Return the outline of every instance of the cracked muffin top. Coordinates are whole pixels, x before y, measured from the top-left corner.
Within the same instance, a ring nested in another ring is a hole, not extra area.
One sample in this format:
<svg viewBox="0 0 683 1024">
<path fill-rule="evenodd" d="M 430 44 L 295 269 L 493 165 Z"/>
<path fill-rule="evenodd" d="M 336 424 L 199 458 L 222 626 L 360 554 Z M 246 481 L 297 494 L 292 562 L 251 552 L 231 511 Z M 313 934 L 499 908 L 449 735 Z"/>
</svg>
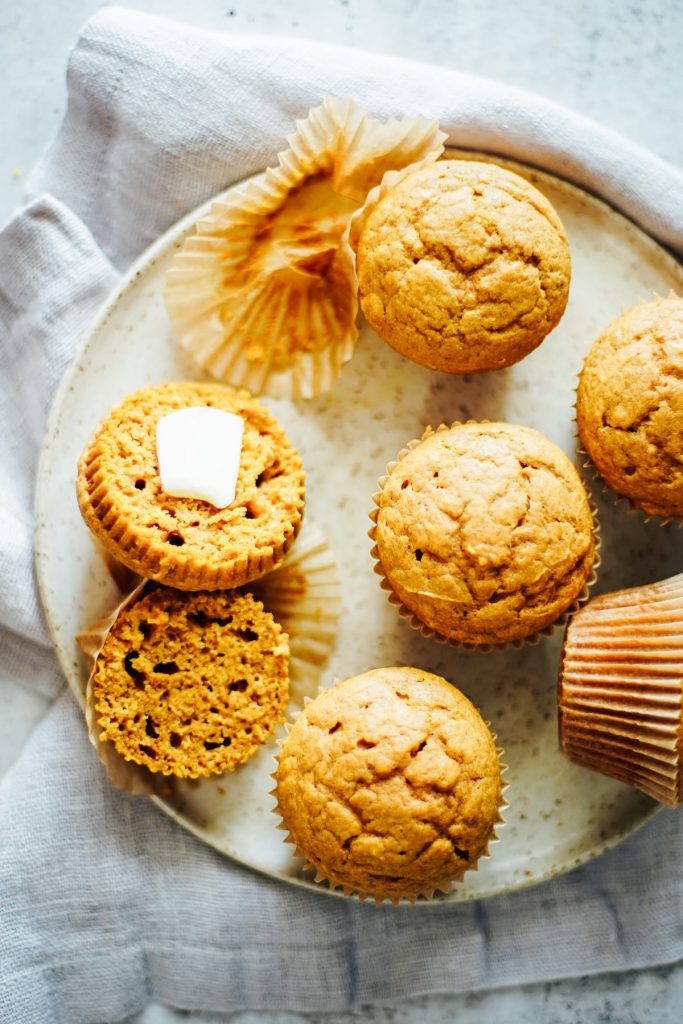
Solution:
<svg viewBox="0 0 683 1024">
<path fill-rule="evenodd" d="M 363 313 L 379 335 L 401 354 L 431 369 L 454 373 L 475 373 L 512 365 L 533 350 L 559 322 L 567 303 L 570 275 L 570 252 L 563 225 L 549 201 L 524 178 L 493 164 L 446 159 L 409 175 L 379 201 L 366 220 L 358 243 L 357 268 Z"/>
<path fill-rule="evenodd" d="M 304 475 L 301 458 L 272 414 L 247 392 L 213 383 L 177 381 L 149 387 L 132 394 L 106 416 L 90 440 L 78 464 L 77 494 L 81 513 L 87 525 L 115 558 L 142 576 L 184 590 L 208 590 L 232 588 L 259 578 L 280 563 L 299 532 L 304 508 Z M 221 509 L 202 499 L 173 496 L 163 490 L 157 455 L 157 425 L 161 418 L 175 411 L 200 406 L 220 409 L 243 418 L 244 426 L 234 501 Z"/>
<path fill-rule="evenodd" d="M 101 740 L 108 740 L 125 759 L 166 775 L 195 778 L 232 770 L 252 756 L 282 721 L 289 694 L 289 639 L 272 616 L 249 594 L 233 591 L 183 593 L 170 588 L 150 586 L 136 602 L 121 610 L 96 660 L 91 683 Z"/>
<path fill-rule="evenodd" d="M 683 517 L 683 299 L 672 297 L 638 305 L 615 320 L 595 342 L 583 364 L 577 395 L 577 421 L 582 444 L 599 472 L 611 487 L 649 515 Z"/>
<path fill-rule="evenodd" d="M 380 900 L 426 895 L 461 876 L 485 852 L 498 818 L 501 801 L 501 769 L 493 737 L 478 711 L 462 693 L 444 679 L 415 668 L 380 668 L 346 680 L 321 693 L 300 715 L 281 748 L 276 776 L 279 810 L 298 852 L 329 882 Z"/>
<path fill-rule="evenodd" d="M 582 592 L 592 572 L 595 555 L 593 520 L 586 490 L 573 464 L 561 450 L 533 429 L 504 423 L 468 423 L 426 432 L 419 444 L 404 453 L 392 469 L 376 499 L 376 553 L 385 577 L 402 603 L 425 625 L 440 635 L 460 643 L 479 645 L 502 644 L 532 636 L 554 623 Z"/>
</svg>

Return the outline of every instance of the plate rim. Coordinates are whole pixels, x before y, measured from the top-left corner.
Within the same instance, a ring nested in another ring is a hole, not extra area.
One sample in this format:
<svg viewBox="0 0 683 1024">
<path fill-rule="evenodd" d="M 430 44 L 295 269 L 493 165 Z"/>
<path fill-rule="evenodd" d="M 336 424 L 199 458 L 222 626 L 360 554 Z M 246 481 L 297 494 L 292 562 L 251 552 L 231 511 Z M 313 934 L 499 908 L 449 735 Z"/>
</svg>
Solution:
<svg viewBox="0 0 683 1024">
<path fill-rule="evenodd" d="M 103 329 L 122 298 L 142 273 L 147 271 L 203 217 L 207 214 L 214 203 L 221 201 L 236 190 L 262 178 L 265 170 L 238 180 L 186 213 L 161 233 L 131 264 L 96 312 L 84 333 L 56 389 L 46 421 L 36 467 L 33 508 L 34 516 L 34 560 L 39 601 L 52 646 L 67 684 L 82 710 L 85 706 L 83 691 L 75 675 L 82 679 L 80 668 L 58 638 L 55 624 L 48 610 L 47 594 L 48 588 L 44 573 L 48 557 L 45 542 L 46 527 L 42 515 L 47 476 L 44 469 L 50 457 L 65 398 L 73 381 L 81 369 L 81 361 L 98 334 Z M 430 900 L 400 901 L 399 906 L 437 907 L 499 897 L 534 887 L 571 872 L 614 848 L 642 828 L 664 809 L 661 805 L 653 801 L 635 822 L 611 835 L 608 840 L 594 844 L 573 858 L 530 877 L 475 894 L 459 896 L 457 883 L 445 894 Z M 572 181 L 536 165 L 495 153 L 448 146 L 444 153 L 466 158 L 481 158 L 532 173 L 598 205 L 604 212 L 626 223 L 650 249 L 654 250 L 668 262 L 675 273 L 683 276 L 683 262 L 664 244 L 656 239 L 637 223 L 599 195 Z M 345 900 L 358 898 L 316 883 L 312 879 L 290 876 L 258 866 L 224 849 L 197 825 L 160 797 L 153 794 L 148 798 L 172 820 L 203 843 L 235 863 L 282 883 Z"/>
</svg>

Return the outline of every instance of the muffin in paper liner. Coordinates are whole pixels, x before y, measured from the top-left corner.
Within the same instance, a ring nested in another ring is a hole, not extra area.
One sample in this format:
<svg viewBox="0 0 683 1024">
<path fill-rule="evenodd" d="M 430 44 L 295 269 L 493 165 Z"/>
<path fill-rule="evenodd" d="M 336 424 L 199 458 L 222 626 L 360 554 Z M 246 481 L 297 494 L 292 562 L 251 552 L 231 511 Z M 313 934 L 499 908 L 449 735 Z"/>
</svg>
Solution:
<svg viewBox="0 0 683 1024">
<path fill-rule="evenodd" d="M 352 222 L 348 238 L 355 253 L 361 311 L 380 337 L 402 356 L 432 370 L 452 374 L 484 373 L 517 363 L 539 346 L 560 321 L 566 308 L 571 272 L 571 258 L 566 232 L 553 205 L 533 184 L 508 168 L 488 161 L 448 158 L 422 168 L 387 175 Z"/>
<path fill-rule="evenodd" d="M 302 707 L 306 696 L 316 693 L 321 673 L 336 641 L 336 628 L 341 608 L 341 591 L 336 561 L 321 531 L 313 523 L 305 523 L 293 549 L 289 552 L 284 564 L 258 583 L 258 591 L 250 585 L 240 588 L 260 601 L 289 636 L 290 656 L 290 704 L 284 713 L 290 717 Z M 97 721 L 92 684 L 95 662 L 108 633 L 120 612 L 138 599 L 146 586 L 155 586 L 151 581 L 138 579 L 137 585 L 125 595 L 112 611 L 78 635 L 77 641 L 86 658 L 89 674 L 86 688 L 85 713 L 89 737 L 113 784 L 128 793 L 166 797 L 173 792 L 176 776 L 163 776 L 124 758 L 107 739 L 102 737 Z"/>
<path fill-rule="evenodd" d="M 433 434 L 449 430 L 457 426 L 473 424 L 487 424 L 491 421 L 468 420 L 439 425 L 435 428 L 427 427 L 420 438 L 412 439 L 398 454 L 396 459 L 387 464 L 386 472 L 378 481 L 378 489 L 372 496 L 373 505 L 369 517 L 372 523 L 368 535 L 372 541 L 371 556 L 373 560 L 373 571 L 379 577 L 381 589 L 386 593 L 389 602 L 408 625 L 427 639 L 459 649 L 476 650 L 486 653 L 497 650 L 519 649 L 527 644 L 536 645 L 542 637 L 552 636 L 556 630 L 563 628 L 575 612 L 588 601 L 591 589 L 597 581 L 597 571 L 600 565 L 601 534 L 597 507 L 587 492 L 587 498 L 592 518 L 592 530 L 594 545 L 594 556 L 590 573 L 581 591 L 560 616 L 543 629 L 524 637 L 498 643 L 488 643 L 464 642 L 441 634 L 421 620 L 414 611 L 407 607 L 396 593 L 388 580 L 380 558 L 377 540 L 377 524 L 380 508 L 380 501 L 383 489 L 392 472 L 405 456 Z"/>
<path fill-rule="evenodd" d="M 494 744 L 500 787 L 495 817 L 491 823 L 489 832 L 481 851 L 471 864 L 467 863 L 456 875 L 452 873 L 427 887 L 401 893 L 383 890 L 380 886 L 370 891 L 350 883 L 349 879 L 312 862 L 306 852 L 299 847 L 287 823 L 278 797 L 278 770 L 282 750 L 294 726 L 289 723 L 285 726 L 286 734 L 279 739 L 274 771 L 272 775 L 275 785 L 271 793 L 274 800 L 274 813 L 278 820 L 277 828 L 286 833 L 284 841 L 292 848 L 294 857 L 302 862 L 302 870 L 311 875 L 316 883 L 325 884 L 332 890 L 341 889 L 346 897 L 357 896 L 360 901 L 373 900 L 376 906 L 387 900 L 394 905 L 404 902 L 415 903 L 418 898 L 431 900 L 436 892 L 444 894 L 448 893 L 454 883 L 463 882 L 467 871 L 477 871 L 481 860 L 491 856 L 490 847 L 501 840 L 497 830 L 505 824 L 503 811 L 510 805 L 505 796 L 509 784 L 505 777 L 509 767 L 501 761 L 505 752 L 496 744 L 497 736 L 490 732 L 490 723 L 484 721 L 474 708 L 476 719 L 485 726 Z M 391 669 L 376 669 L 342 683 L 336 681 L 331 690 L 382 673 L 416 673 L 420 676 L 435 680 L 454 690 L 458 698 L 465 696 L 447 681 L 420 670 L 395 668 Z M 360 745 L 361 750 L 372 749 L 361 740 Z M 308 710 L 313 702 L 307 697 L 304 704 Z M 420 750 L 426 745 L 426 740 L 420 744 Z M 320 691 L 318 697 L 330 691 Z M 441 710 L 449 710 L 441 706 L 434 705 Z M 367 835 L 371 837 L 376 834 L 371 831 Z M 467 705 L 473 707 L 466 698 Z M 394 882 L 402 881 L 394 878 Z"/>
<path fill-rule="evenodd" d="M 593 481 L 600 486 L 602 494 L 611 498 L 615 507 L 622 506 L 630 513 L 646 523 L 656 522 L 660 527 L 675 522 L 679 527 L 683 526 L 683 516 L 649 511 L 644 508 L 641 501 L 619 491 L 608 482 L 586 449 L 579 427 L 578 404 L 579 388 L 584 364 L 590 352 L 599 339 L 623 316 L 651 303 L 666 300 L 681 300 L 680 296 L 672 289 L 665 298 L 654 292 L 649 300 L 639 298 L 636 305 L 625 310 L 608 325 L 597 338 L 584 358 L 581 369 L 577 375 L 577 381 L 574 391 L 574 415 L 576 451 L 582 463 L 582 468 L 589 472 Z"/>
<path fill-rule="evenodd" d="M 677 807 L 683 800 L 683 773 L 680 768 L 683 751 L 683 573 L 662 582 L 595 597 L 569 623 L 564 645 L 558 685 L 559 732 L 561 748 L 573 762 L 634 786 L 669 808 Z"/>
<path fill-rule="evenodd" d="M 174 257 L 166 279 L 165 302 L 176 338 L 202 368 L 223 381 L 278 398 L 309 398 L 330 388 L 353 352 L 358 334 L 356 323 L 358 303 L 354 259 L 346 235 L 349 219 L 389 169 L 437 160 L 446 137 L 435 123 L 415 116 L 381 122 L 371 117 L 352 100 L 328 97 L 320 107 L 313 108 L 288 139 L 289 148 L 278 155 L 279 167 L 268 169 L 263 177 L 216 201 Z"/>
</svg>

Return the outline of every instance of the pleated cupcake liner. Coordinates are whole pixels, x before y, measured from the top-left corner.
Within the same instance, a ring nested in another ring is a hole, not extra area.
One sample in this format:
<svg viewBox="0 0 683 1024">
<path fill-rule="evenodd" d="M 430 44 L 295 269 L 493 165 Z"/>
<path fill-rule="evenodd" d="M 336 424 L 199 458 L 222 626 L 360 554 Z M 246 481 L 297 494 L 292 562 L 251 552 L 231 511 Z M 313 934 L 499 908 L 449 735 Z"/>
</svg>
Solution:
<svg viewBox="0 0 683 1024">
<path fill-rule="evenodd" d="M 666 581 L 594 598 L 570 623 L 565 640 L 558 684 L 560 746 L 572 761 L 628 783 L 670 807 L 676 807 L 683 798 L 681 759 L 683 740 L 683 573 Z"/>
<path fill-rule="evenodd" d="M 317 692 L 320 678 L 336 642 L 338 621 L 341 610 L 341 586 L 335 558 L 322 532 L 315 524 L 306 522 L 299 539 L 281 567 L 258 582 L 258 587 L 249 585 L 240 589 L 252 594 L 273 617 L 288 635 L 290 651 L 289 668 L 290 702 L 284 715 L 291 717 L 300 710 L 306 697 Z M 106 770 L 109 780 L 118 788 L 130 794 L 169 797 L 173 791 L 175 776 L 164 776 L 125 758 L 103 734 L 98 724 L 92 683 L 97 659 L 108 635 L 120 613 L 141 598 L 146 587 L 155 585 L 153 581 L 138 577 L 132 589 L 125 593 L 113 609 L 77 636 L 77 642 L 85 657 L 89 673 L 86 686 L 85 715 L 90 740 Z M 111 559 L 108 564 L 115 581 L 120 577 L 119 566 Z"/>
<path fill-rule="evenodd" d="M 290 701 L 287 711 L 287 717 L 296 716 L 303 708 L 305 699 L 317 693 L 321 674 L 336 643 L 339 619 L 342 608 L 342 589 L 337 564 L 331 549 L 321 530 L 313 523 L 306 521 L 297 542 L 280 567 L 262 579 L 245 587 L 256 599 L 261 601 L 290 637 Z"/>
<path fill-rule="evenodd" d="M 346 236 L 349 220 L 373 187 L 393 168 L 438 158 L 446 138 L 435 123 L 420 117 L 393 119 L 383 123 L 371 117 L 351 100 L 328 97 L 321 106 L 313 108 L 288 139 L 289 148 L 278 155 L 278 166 L 216 201 L 175 255 L 166 278 L 165 301 L 175 336 L 200 366 L 218 379 L 278 398 L 309 398 L 330 389 L 354 350 L 358 335 L 356 320 L 358 305 L 355 261 Z"/>
<path fill-rule="evenodd" d="M 653 523 L 663 528 L 670 523 L 676 523 L 679 527 L 683 526 L 683 517 L 661 515 L 647 512 L 638 505 L 636 501 L 623 494 L 621 494 L 608 484 L 583 446 L 577 427 L 575 435 L 577 442 L 576 453 L 581 461 L 582 468 L 588 471 L 593 482 L 599 484 L 602 495 L 606 498 L 610 499 L 614 507 L 623 508 L 625 513 L 645 524 Z"/>
<path fill-rule="evenodd" d="M 326 886 L 332 891 L 341 890 L 345 898 L 355 898 L 361 902 L 372 901 L 376 907 L 387 901 L 395 906 L 416 903 L 419 898 L 430 902 L 436 894 L 447 895 L 453 886 L 463 882 L 467 873 L 478 871 L 480 862 L 493 856 L 490 848 L 501 841 L 499 832 L 506 824 L 504 813 L 510 804 L 505 795 L 510 784 L 505 777 L 510 767 L 503 762 L 504 749 L 496 745 L 501 781 L 501 794 L 496 817 L 485 847 L 475 862 L 467 866 L 456 874 L 430 887 L 403 896 L 378 890 L 370 892 L 349 884 L 341 877 L 325 871 L 308 857 L 307 853 L 298 846 L 287 824 L 278 799 L 277 786 L 277 772 L 283 746 L 294 723 L 286 722 L 283 735 L 278 738 L 271 776 L 275 785 L 269 794 L 274 800 L 273 813 L 277 821 L 276 828 L 285 834 L 283 840 L 291 850 L 293 858 L 299 861 L 301 868 L 315 883 Z M 310 703 L 312 698 L 305 697 L 304 708 Z M 497 744 L 498 735 L 492 732 L 493 741 Z M 490 731 L 490 721 L 486 723 Z"/>
<path fill-rule="evenodd" d="M 382 178 L 368 193 L 363 204 L 351 217 L 347 231 L 347 239 L 355 260 L 361 235 L 368 218 L 381 201 L 406 178 L 435 162 L 443 151 L 443 147 L 436 157 L 429 156 L 425 159 L 419 159 L 409 165 L 387 171 Z M 444 135 L 444 140 L 448 137 Z"/>
<path fill-rule="evenodd" d="M 168 795 L 172 789 L 167 777 L 152 772 L 147 768 L 123 757 L 116 749 L 113 743 L 106 738 L 99 724 L 93 685 L 96 663 L 109 633 L 121 612 L 136 602 L 143 594 L 150 581 L 140 578 L 130 591 L 126 593 L 111 611 L 94 622 L 76 637 L 77 643 L 85 657 L 89 673 L 86 685 L 84 712 L 90 741 L 105 768 L 108 779 L 116 788 L 133 795 Z M 112 561 L 107 563 L 115 581 L 118 576 L 116 563 Z"/>
<path fill-rule="evenodd" d="M 589 600 L 591 589 L 597 581 L 597 571 L 601 563 L 600 551 L 602 540 L 597 507 L 588 493 L 587 498 L 591 513 L 595 555 L 591 568 L 591 572 L 580 593 L 554 622 L 541 630 L 522 638 L 500 643 L 468 643 L 444 636 L 423 622 L 397 595 L 388 579 L 379 555 L 377 539 L 377 522 L 380 510 L 380 501 L 384 487 L 393 471 L 403 458 L 422 443 L 426 438 L 457 426 L 491 422 L 484 420 L 468 420 L 439 425 L 435 428 L 427 427 L 421 437 L 408 442 L 393 461 L 387 464 L 385 474 L 378 479 L 378 489 L 372 496 L 373 506 L 369 515 L 372 525 L 367 534 L 372 542 L 373 572 L 379 577 L 381 589 L 386 593 L 388 601 L 406 623 L 423 637 L 456 649 L 475 650 L 485 653 L 496 651 L 519 650 L 527 645 L 534 646 L 544 637 L 550 637 L 558 630 L 563 629 L 572 616 Z"/>
</svg>

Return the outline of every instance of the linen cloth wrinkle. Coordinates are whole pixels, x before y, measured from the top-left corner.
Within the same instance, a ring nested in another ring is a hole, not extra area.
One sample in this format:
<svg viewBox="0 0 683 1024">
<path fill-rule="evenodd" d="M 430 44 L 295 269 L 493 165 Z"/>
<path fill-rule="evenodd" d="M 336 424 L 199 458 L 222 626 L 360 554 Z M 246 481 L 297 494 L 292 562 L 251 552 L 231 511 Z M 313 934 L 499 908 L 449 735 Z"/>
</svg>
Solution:
<svg viewBox="0 0 683 1024">
<path fill-rule="evenodd" d="M 3 443 L 0 465 L 0 578 L 7 584 L 0 588 L 0 625 L 45 647 L 50 642 L 39 610 L 33 571 L 33 493 L 38 454 L 51 401 L 60 380 L 93 313 L 116 282 L 117 276 L 81 222 L 56 200 L 44 196 L 33 201 L 0 233 L 0 421 Z M 49 694 L 56 692 L 54 686 L 44 687 L 38 674 L 35 687 Z M 47 660 L 53 664 L 51 651 Z"/>
<path fill-rule="evenodd" d="M 108 783 L 88 739 L 81 713 L 67 691 L 60 694 L 0 786 L 0 1021 L 15 1024 L 100 1024 L 124 1020 L 153 998 L 184 1009 L 223 1012 L 242 1009 L 333 1011 L 425 993 L 465 991 L 667 963 L 683 957 L 683 832 L 681 816 L 664 811 L 618 848 L 581 869 L 537 887 L 476 904 L 376 908 L 277 883 L 222 857 L 177 826 L 149 801 L 119 793 Z M 50 401 L 98 309 L 123 271 L 167 226 L 220 190 L 273 162 L 294 122 L 328 94 L 351 95 L 378 116 L 420 113 L 438 119 L 454 144 L 525 160 L 570 178 L 602 196 L 679 254 L 683 252 L 683 174 L 614 133 L 530 93 L 441 68 L 301 41 L 210 33 L 112 6 L 88 21 L 69 60 L 67 112 L 58 135 L 29 179 L 29 202 L 0 233 L 0 431 L 0 644 L 5 674 L 46 694 L 56 695 L 61 680 L 40 613 L 32 562 L 33 480 Z"/>
</svg>

